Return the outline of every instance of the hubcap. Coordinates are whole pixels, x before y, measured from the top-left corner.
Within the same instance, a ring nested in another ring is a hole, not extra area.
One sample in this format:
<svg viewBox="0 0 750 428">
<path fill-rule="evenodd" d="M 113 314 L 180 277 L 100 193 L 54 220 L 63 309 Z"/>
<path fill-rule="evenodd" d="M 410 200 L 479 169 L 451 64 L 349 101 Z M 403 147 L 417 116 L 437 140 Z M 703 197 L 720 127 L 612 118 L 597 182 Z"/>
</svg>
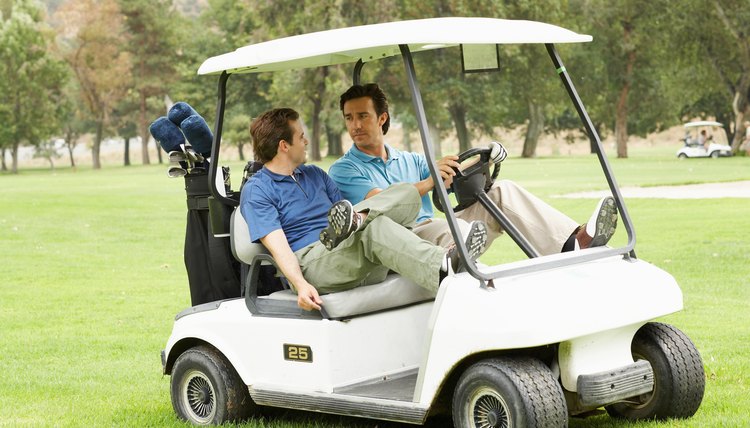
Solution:
<svg viewBox="0 0 750 428">
<path fill-rule="evenodd" d="M 203 424 L 207 423 L 213 419 L 216 411 L 215 394 L 213 386 L 208 378 L 202 372 L 196 371 L 191 371 L 185 374 L 182 391 L 182 396 L 188 410 L 196 422 Z"/>
<path fill-rule="evenodd" d="M 474 393 L 469 401 L 469 413 L 471 420 L 471 428 L 509 428 L 512 422 L 508 407 L 504 399 L 495 390 L 488 388 L 480 388 Z"/>
</svg>

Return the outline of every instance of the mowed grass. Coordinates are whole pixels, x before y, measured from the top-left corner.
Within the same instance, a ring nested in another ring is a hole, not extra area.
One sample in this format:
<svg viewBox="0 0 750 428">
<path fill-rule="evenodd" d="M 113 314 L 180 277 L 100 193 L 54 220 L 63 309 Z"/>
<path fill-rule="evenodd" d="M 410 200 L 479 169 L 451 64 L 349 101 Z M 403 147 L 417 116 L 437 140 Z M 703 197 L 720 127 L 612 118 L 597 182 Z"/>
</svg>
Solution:
<svg viewBox="0 0 750 428">
<path fill-rule="evenodd" d="M 190 300 L 182 253 L 186 214 L 183 181 L 166 179 L 165 166 L 107 167 L 103 170 L 22 170 L 18 176 L 0 175 L 0 357 L 5 376 L 0 384 L 1 426 L 184 426 L 174 416 L 169 397 L 169 378 L 161 375 L 160 353 L 170 333 L 174 315 L 189 305 Z M 707 375 L 706 395 L 699 412 L 689 420 L 632 424 L 613 420 L 605 415 L 571 422 L 572 427 L 693 427 L 750 426 L 750 258 L 750 199 L 733 198 L 693 200 L 633 199 L 625 201 L 637 231 L 637 255 L 669 271 L 682 286 L 686 310 L 663 319 L 686 332 L 702 353 Z M 593 156 L 526 160 L 508 159 L 501 176 L 514 179 L 578 221 L 586 221 L 596 201 L 558 198 L 563 193 L 607 188 Z M 657 185 L 750 179 L 750 158 L 677 161 L 669 152 L 634 152 L 629 160 L 612 160 L 619 185 Z M 243 427 L 378 427 L 402 425 L 290 411 L 269 411 Z M 519 257 L 509 238 L 502 238 L 482 260 L 488 264 Z M 233 166 L 235 186 L 240 181 L 241 164 Z M 430 420 L 428 426 L 445 426 L 447 420 Z M 619 230 L 614 242 L 625 243 L 624 231 Z"/>
</svg>

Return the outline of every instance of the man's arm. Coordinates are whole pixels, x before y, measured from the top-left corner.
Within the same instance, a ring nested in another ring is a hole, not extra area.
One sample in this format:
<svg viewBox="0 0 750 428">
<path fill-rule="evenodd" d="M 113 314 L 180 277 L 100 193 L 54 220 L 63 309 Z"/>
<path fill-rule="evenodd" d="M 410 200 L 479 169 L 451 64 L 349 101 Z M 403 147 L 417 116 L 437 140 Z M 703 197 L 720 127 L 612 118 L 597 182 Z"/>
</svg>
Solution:
<svg viewBox="0 0 750 428">
<path fill-rule="evenodd" d="M 289 245 L 283 230 L 277 229 L 260 239 L 261 243 L 268 249 L 287 280 L 293 285 L 297 292 L 298 296 L 298 306 L 308 311 L 314 309 L 320 310 L 322 301 L 316 289 L 303 277 L 299 263 L 295 255 L 292 251 Z"/>
<path fill-rule="evenodd" d="M 442 158 L 437 161 L 438 170 L 445 183 L 446 187 L 450 186 L 455 175 L 454 167 L 458 168 L 461 165 L 457 162 L 458 156 L 454 155 L 449 155 Z M 428 177 L 420 181 L 413 183 L 421 196 L 423 196 L 434 188 L 434 180 L 430 175 Z M 381 192 L 384 189 L 377 188 L 373 188 L 366 194 L 365 199 L 367 199 Z"/>
</svg>

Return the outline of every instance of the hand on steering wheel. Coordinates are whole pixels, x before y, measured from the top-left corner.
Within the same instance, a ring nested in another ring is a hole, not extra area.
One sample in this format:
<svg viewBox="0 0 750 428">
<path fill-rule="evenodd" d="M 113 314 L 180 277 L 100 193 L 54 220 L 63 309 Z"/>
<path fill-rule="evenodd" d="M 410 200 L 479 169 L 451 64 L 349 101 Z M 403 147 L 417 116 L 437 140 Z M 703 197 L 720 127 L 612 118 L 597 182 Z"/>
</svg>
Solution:
<svg viewBox="0 0 750 428">
<path fill-rule="evenodd" d="M 459 154 L 455 162 L 458 164 L 474 156 L 481 156 L 477 162 L 462 170 L 452 164 L 453 178 L 450 182 L 446 182 L 447 189 L 455 194 L 458 204 L 453 211 L 459 211 L 476 202 L 476 196 L 478 192 L 486 192 L 491 187 L 499 173 L 501 163 L 507 156 L 507 152 L 500 143 L 493 142 L 486 148 L 473 148 Z M 439 211 L 444 212 L 437 192 L 433 190 L 433 202 Z M 494 165 L 494 171 L 490 174 L 490 165 Z"/>
</svg>

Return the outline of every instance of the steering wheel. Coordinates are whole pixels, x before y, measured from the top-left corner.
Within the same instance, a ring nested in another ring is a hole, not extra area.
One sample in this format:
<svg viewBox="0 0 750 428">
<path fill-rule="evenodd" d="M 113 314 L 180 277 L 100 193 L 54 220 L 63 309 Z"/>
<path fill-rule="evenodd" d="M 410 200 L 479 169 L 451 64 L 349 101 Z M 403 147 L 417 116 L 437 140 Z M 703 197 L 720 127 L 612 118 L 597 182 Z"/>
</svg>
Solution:
<svg viewBox="0 0 750 428">
<path fill-rule="evenodd" d="M 494 164 L 494 169 L 490 175 L 490 166 L 492 163 L 490 159 L 491 148 L 473 148 L 460 153 L 457 161 L 459 164 L 472 157 L 479 156 L 479 160 L 467 168 L 463 169 L 453 168 L 456 174 L 451 185 L 448 189 L 449 193 L 454 192 L 458 204 L 452 209 L 456 212 L 463 210 L 477 201 L 477 194 L 481 192 L 487 192 L 492 186 L 500 171 L 500 163 Z M 433 190 L 432 197 L 434 205 L 439 211 L 445 212 L 437 193 Z"/>
</svg>

